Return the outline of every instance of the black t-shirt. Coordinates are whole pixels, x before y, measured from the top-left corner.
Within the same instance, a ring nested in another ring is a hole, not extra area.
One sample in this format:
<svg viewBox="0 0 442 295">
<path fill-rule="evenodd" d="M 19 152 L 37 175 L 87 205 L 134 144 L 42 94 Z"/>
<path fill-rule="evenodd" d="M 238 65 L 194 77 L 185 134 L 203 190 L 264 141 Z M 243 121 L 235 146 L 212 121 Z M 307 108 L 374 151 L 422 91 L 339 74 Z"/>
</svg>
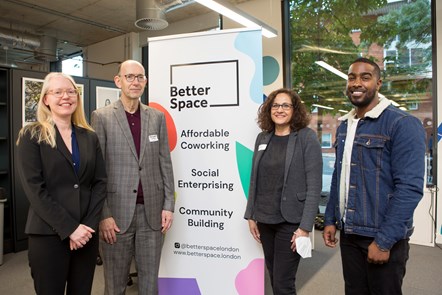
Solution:
<svg viewBox="0 0 442 295">
<path fill-rule="evenodd" d="M 281 214 L 280 204 L 284 181 L 284 173 L 286 153 L 289 135 L 283 136 L 279 136 L 273 135 L 259 163 L 257 177 L 257 191 L 256 198 L 254 219 L 260 222 L 270 224 L 277 224 L 285 221 Z"/>
</svg>

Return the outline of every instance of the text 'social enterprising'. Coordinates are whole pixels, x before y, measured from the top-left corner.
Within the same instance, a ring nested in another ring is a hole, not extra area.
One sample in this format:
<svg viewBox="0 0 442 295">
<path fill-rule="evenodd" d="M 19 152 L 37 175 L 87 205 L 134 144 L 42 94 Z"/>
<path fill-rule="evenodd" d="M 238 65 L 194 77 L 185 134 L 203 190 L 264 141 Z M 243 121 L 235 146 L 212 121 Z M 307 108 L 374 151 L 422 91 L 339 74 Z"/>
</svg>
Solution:
<svg viewBox="0 0 442 295">
<path fill-rule="evenodd" d="M 213 169 L 199 170 L 191 167 L 191 172 L 192 180 L 177 179 L 177 187 L 181 189 L 197 189 L 202 191 L 209 190 L 224 190 L 233 191 L 234 187 L 234 182 L 226 182 L 222 180 L 215 180 L 220 177 L 220 169 Z"/>
</svg>

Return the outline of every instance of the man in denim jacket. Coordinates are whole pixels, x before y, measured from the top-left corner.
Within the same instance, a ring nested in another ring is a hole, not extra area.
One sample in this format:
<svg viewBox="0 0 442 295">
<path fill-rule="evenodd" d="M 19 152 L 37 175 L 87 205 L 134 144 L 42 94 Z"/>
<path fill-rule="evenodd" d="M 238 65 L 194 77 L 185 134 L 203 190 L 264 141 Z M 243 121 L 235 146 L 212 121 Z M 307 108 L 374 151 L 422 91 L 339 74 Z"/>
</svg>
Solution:
<svg viewBox="0 0 442 295">
<path fill-rule="evenodd" d="M 382 83 L 379 66 L 366 58 L 358 58 L 349 67 L 346 94 L 355 108 L 346 115 L 340 118 L 342 122 L 336 132 L 336 159 L 329 199 L 325 214 L 324 242 L 326 246 L 335 247 L 337 243 L 336 228 L 340 228 L 341 252 L 346 294 L 402 294 L 401 288 L 409 253 L 409 238 L 413 231 L 413 213 L 423 195 L 425 156 L 425 133 L 421 122 L 411 115 L 392 106 L 390 101 L 378 93 Z"/>
</svg>

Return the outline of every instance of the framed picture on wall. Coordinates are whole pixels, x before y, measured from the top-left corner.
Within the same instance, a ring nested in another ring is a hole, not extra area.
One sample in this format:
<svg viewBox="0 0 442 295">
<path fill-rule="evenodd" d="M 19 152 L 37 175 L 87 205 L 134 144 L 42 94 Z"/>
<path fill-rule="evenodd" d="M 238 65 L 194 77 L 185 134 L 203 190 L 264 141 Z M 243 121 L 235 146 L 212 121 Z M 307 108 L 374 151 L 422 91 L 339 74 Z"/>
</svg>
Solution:
<svg viewBox="0 0 442 295">
<path fill-rule="evenodd" d="M 36 114 L 38 102 L 40 98 L 40 95 L 43 83 L 44 80 L 40 79 L 29 78 L 23 77 L 22 82 L 22 90 L 23 106 L 22 110 L 23 110 L 22 120 L 23 126 L 29 123 L 35 122 L 37 118 L 36 119 Z"/>
<path fill-rule="evenodd" d="M 84 110 L 84 86 L 83 84 L 79 84 L 77 83 L 76 85 L 78 89 L 81 100 L 81 102 L 83 110 Z"/>
<path fill-rule="evenodd" d="M 22 111 L 23 109 L 22 122 L 23 126 L 30 123 L 37 121 L 37 107 L 44 80 L 43 79 L 39 79 L 23 77 L 22 82 L 23 80 L 22 89 L 23 104 Z M 81 98 L 83 110 L 84 108 L 84 84 L 76 84 L 77 88 L 79 89 L 79 93 Z"/>
<path fill-rule="evenodd" d="M 120 96 L 121 90 L 117 88 L 111 88 L 107 87 L 97 86 L 96 89 L 96 109 L 106 106 L 118 100 Z"/>
</svg>

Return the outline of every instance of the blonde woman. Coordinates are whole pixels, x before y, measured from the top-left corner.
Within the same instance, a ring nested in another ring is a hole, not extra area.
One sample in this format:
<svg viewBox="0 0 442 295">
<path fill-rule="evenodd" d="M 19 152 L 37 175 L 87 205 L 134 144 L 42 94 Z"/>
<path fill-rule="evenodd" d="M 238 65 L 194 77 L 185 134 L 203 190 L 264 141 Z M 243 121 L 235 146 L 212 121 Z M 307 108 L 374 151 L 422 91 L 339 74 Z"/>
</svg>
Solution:
<svg viewBox="0 0 442 295">
<path fill-rule="evenodd" d="M 27 125 L 21 129 L 17 142 L 18 159 L 17 163 L 19 175 L 26 195 L 30 203 L 25 231 L 29 236 L 29 249 L 28 256 L 36 294 L 90 294 L 91 291 L 96 260 L 98 253 L 98 236 L 96 232 L 106 194 L 106 177 L 105 166 L 97 136 L 86 121 L 79 93 L 72 77 L 61 73 L 49 73 L 44 81 L 37 109 L 37 122 Z"/>
</svg>

